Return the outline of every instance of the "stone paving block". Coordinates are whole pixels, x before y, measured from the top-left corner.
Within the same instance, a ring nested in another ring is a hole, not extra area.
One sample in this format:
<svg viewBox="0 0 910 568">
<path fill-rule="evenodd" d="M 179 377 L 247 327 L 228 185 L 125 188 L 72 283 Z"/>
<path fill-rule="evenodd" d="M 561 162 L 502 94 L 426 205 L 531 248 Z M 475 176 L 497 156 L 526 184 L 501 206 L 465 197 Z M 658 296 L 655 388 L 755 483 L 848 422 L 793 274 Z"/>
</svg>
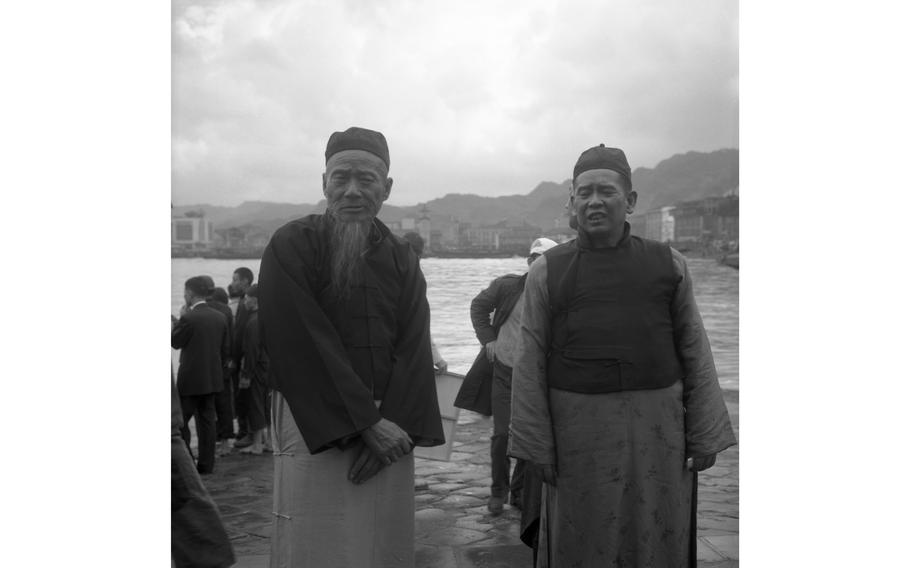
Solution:
<svg viewBox="0 0 910 568">
<path fill-rule="evenodd" d="M 531 549 L 523 544 L 516 545 L 480 546 L 471 546 L 455 551 L 461 568 L 509 568 L 530 566 L 533 558 Z"/>
<path fill-rule="evenodd" d="M 434 523 L 444 521 L 448 518 L 449 514 L 445 511 L 439 508 L 428 508 L 415 512 L 415 523 L 419 524 L 424 523 Z"/>
<path fill-rule="evenodd" d="M 415 502 L 418 507 L 430 504 L 441 499 L 439 495 L 432 493 L 421 493 L 415 495 Z"/>
<path fill-rule="evenodd" d="M 716 551 L 726 559 L 738 559 L 739 553 L 738 535 L 730 535 L 726 536 L 713 536 L 701 537 Z"/>
<path fill-rule="evenodd" d="M 233 565 L 233 568 L 269 568 L 269 563 L 270 555 L 260 555 L 262 554 L 254 555 L 238 556 L 235 551 L 237 558 L 237 563 Z"/>
<path fill-rule="evenodd" d="M 455 547 L 464 546 L 483 539 L 487 536 L 485 533 L 475 530 L 453 527 L 445 527 L 420 536 L 417 540 L 420 544 L 437 546 L 444 545 Z"/>
<path fill-rule="evenodd" d="M 435 492 L 439 492 L 445 494 L 453 491 L 458 489 L 462 489 L 466 486 L 462 483 L 434 483 L 430 485 L 430 489 Z"/>
<path fill-rule="evenodd" d="M 461 471 L 441 474 L 438 476 L 450 482 L 465 482 L 465 483 L 481 479 L 485 479 L 489 477 L 489 472 L 480 470 L 479 468 L 472 468 Z"/>
<path fill-rule="evenodd" d="M 491 491 L 489 485 L 485 485 L 481 486 L 471 486 L 456 490 L 455 493 L 474 496 L 479 497 L 485 499 L 489 497 Z"/>
<path fill-rule="evenodd" d="M 458 518 L 455 522 L 455 526 L 459 528 L 465 528 L 482 532 L 486 532 L 494 527 L 489 520 L 489 519 L 479 515 L 469 515 L 469 516 Z"/>
<path fill-rule="evenodd" d="M 417 546 L 415 549 L 415 568 L 458 568 L 455 554 L 452 548 L 447 546 Z"/>
<path fill-rule="evenodd" d="M 469 453 L 458 451 L 452 451 L 450 458 L 453 461 L 464 461 L 468 460 L 474 456 Z"/>
<path fill-rule="evenodd" d="M 468 507 L 477 506 L 486 502 L 486 500 L 484 499 L 468 495 L 456 494 L 451 494 L 438 501 L 436 506 L 447 507 L 455 509 L 464 509 Z"/>
<path fill-rule="evenodd" d="M 702 537 L 698 538 L 697 560 L 700 564 L 703 562 L 716 562 L 726 560 L 723 556 L 711 547 L 708 543 L 704 541 Z"/>
<path fill-rule="evenodd" d="M 697 526 L 699 533 L 705 532 L 709 534 L 714 530 L 720 529 L 720 530 L 728 532 L 738 532 L 738 519 L 719 519 L 699 516 L 697 519 Z"/>
</svg>

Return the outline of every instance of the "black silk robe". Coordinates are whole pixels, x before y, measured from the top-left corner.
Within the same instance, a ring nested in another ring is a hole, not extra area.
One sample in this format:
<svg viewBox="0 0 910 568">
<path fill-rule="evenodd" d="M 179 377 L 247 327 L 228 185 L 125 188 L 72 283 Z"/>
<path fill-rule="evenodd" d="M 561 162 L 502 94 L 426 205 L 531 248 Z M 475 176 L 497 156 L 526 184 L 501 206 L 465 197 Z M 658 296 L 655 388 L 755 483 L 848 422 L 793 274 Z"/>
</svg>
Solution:
<svg viewBox="0 0 910 568">
<path fill-rule="evenodd" d="M 405 241 L 393 236 L 383 224 L 375 219 L 360 281 L 354 286 L 348 299 L 341 301 L 330 290 L 328 218 L 322 215 L 312 215 L 291 222 L 276 231 L 264 252 L 259 277 L 260 324 L 266 349 L 269 354 L 272 386 L 283 394 L 310 452 L 314 454 L 332 447 L 345 447 L 363 430 L 385 417 L 405 430 L 419 447 L 441 445 L 444 439 L 436 392 L 429 329 L 430 316 L 425 283 L 418 260 Z"/>
</svg>

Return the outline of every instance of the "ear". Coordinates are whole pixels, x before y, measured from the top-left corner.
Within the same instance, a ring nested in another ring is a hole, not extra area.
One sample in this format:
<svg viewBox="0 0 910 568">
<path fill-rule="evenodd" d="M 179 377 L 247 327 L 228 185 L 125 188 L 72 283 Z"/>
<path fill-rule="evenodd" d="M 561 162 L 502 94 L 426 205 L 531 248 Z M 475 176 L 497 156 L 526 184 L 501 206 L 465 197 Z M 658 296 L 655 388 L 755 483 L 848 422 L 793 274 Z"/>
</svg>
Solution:
<svg viewBox="0 0 910 568">
<path fill-rule="evenodd" d="M 383 202 L 387 200 L 390 195 L 393 183 L 393 178 L 387 177 L 384 183 L 384 191 L 382 197 Z"/>
<path fill-rule="evenodd" d="M 327 192 L 327 178 L 326 173 L 322 173 L 322 181 L 323 193 L 325 197 L 328 197 Z"/>
<path fill-rule="evenodd" d="M 627 196 L 627 205 L 626 210 L 627 214 L 632 214 L 637 203 L 637 192 L 633 191 L 630 191 Z"/>
</svg>

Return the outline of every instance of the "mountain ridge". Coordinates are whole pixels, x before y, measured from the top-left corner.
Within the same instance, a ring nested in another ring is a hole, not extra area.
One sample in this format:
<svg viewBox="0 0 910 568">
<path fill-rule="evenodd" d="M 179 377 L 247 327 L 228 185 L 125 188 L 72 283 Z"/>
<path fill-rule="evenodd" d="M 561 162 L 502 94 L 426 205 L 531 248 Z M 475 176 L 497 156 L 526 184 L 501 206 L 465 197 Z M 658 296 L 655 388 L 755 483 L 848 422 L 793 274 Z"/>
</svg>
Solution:
<svg viewBox="0 0 910 568">
<path fill-rule="evenodd" d="M 378 217 L 386 223 L 399 221 L 406 217 L 419 217 L 424 206 L 428 209 L 431 222 L 458 220 L 476 225 L 489 225 L 503 221 L 517 223 L 526 222 L 544 229 L 565 223 L 564 210 L 572 180 L 566 179 L 561 182 L 541 181 L 528 193 L 489 197 L 468 193 L 450 193 L 438 198 L 408 206 L 383 205 Z M 660 162 L 653 168 L 638 167 L 632 172 L 633 187 L 639 195 L 635 212 L 642 213 L 651 209 L 688 201 L 723 195 L 739 188 L 739 149 L 721 149 L 710 152 L 688 152 L 674 155 Z M 263 201 L 247 201 L 233 207 L 198 204 L 172 207 L 172 216 L 180 217 L 188 212 L 201 211 L 212 222 L 216 230 L 255 225 L 270 232 L 291 220 L 313 213 L 325 211 L 325 199 L 313 204 L 280 203 Z"/>
</svg>

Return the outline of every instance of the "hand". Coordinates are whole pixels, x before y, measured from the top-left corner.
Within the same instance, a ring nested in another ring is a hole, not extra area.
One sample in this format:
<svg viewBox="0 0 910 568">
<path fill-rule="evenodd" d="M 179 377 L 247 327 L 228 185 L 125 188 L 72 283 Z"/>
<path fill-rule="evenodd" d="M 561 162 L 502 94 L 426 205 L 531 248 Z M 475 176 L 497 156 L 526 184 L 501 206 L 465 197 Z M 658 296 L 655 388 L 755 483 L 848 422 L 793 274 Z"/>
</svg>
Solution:
<svg viewBox="0 0 910 568">
<path fill-rule="evenodd" d="M 540 466 L 544 482 L 554 487 L 557 485 L 557 480 L 556 468 L 554 464 L 544 464 Z"/>
<path fill-rule="evenodd" d="M 401 457 L 409 453 L 413 447 L 413 442 L 409 435 L 395 423 L 381 417 L 379 422 L 361 432 L 362 439 L 372 452 L 381 458 L 388 458 L 390 463 L 396 462 Z"/>
<path fill-rule="evenodd" d="M 447 371 L 447 363 L 444 359 L 440 358 L 435 364 L 435 370 L 436 374 L 445 374 Z"/>
<path fill-rule="evenodd" d="M 689 471 L 694 471 L 698 472 L 703 471 L 713 466 L 716 461 L 716 454 L 711 454 L 711 455 L 693 458 L 691 457 L 686 460 L 686 466 Z"/>
<path fill-rule="evenodd" d="M 355 484 L 362 484 L 382 470 L 385 466 L 390 464 L 389 458 L 384 458 L 376 454 L 366 444 L 361 444 L 359 453 L 348 474 L 348 480 Z"/>
<path fill-rule="evenodd" d="M 187 314 L 189 310 L 189 306 L 187 304 L 183 304 L 180 309 L 180 313 L 179 311 L 181 317 Z"/>
<path fill-rule="evenodd" d="M 490 363 L 493 363 L 495 360 L 495 352 L 496 340 L 493 340 L 484 345 L 485 349 L 487 358 Z"/>
</svg>

